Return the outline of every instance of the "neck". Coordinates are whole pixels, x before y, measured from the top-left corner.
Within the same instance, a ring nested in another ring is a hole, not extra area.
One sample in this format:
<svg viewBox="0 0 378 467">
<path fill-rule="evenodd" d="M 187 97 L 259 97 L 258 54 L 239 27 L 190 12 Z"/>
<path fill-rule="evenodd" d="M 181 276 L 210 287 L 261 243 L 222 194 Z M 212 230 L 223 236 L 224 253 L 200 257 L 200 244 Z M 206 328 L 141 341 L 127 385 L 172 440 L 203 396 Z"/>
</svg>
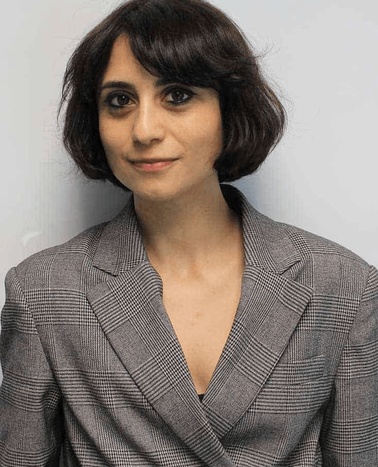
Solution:
<svg viewBox="0 0 378 467">
<path fill-rule="evenodd" d="M 229 207 L 222 194 L 219 184 L 214 188 L 207 188 L 190 195 L 190 199 L 175 199 L 162 202 L 151 202 L 134 198 L 135 208 L 147 252 L 152 263 L 165 264 L 169 261 L 171 268 L 177 259 L 177 265 L 182 269 L 205 261 L 225 248 L 225 239 L 240 237 L 241 231 L 238 218 Z"/>
</svg>

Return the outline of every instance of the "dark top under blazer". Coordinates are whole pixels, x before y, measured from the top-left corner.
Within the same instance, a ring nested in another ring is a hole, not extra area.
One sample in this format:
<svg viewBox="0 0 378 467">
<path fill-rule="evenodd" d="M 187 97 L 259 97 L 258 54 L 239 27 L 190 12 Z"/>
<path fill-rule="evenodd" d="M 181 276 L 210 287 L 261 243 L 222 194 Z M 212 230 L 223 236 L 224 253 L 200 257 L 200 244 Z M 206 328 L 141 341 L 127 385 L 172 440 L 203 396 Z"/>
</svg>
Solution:
<svg viewBox="0 0 378 467">
<path fill-rule="evenodd" d="M 112 221 L 90 229 L 65 244 L 37 253 L 7 274 L 7 297 L 2 316 L 1 354 L 4 378 L 0 394 L 0 463 L 1 467 L 52 466 L 165 466 L 178 467 L 285 466 L 372 467 L 378 465 L 378 272 L 351 252 L 333 243 L 293 227 L 275 222 L 256 212 L 238 192 L 226 188 L 228 200 L 241 211 L 244 233 L 245 265 L 240 302 L 231 332 L 202 403 L 198 399 L 180 346 L 162 303 L 162 282 L 146 257 L 131 200 L 121 214 Z"/>
</svg>

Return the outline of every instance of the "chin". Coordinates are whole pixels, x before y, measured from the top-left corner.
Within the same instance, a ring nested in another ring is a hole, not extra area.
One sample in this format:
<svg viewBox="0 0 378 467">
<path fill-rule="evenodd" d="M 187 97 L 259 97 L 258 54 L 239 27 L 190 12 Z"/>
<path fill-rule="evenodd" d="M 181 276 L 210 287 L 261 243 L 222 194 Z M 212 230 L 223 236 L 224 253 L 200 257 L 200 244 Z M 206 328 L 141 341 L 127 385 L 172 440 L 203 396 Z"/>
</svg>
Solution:
<svg viewBox="0 0 378 467">
<path fill-rule="evenodd" d="M 135 198 L 143 202 L 154 203 L 162 203 L 183 201 L 198 200 L 198 195 L 203 196 L 208 190 L 219 186 L 218 176 L 213 171 L 206 176 L 193 179 L 178 176 L 157 178 L 153 177 L 149 179 L 147 177 L 142 180 L 130 180 L 131 183 L 122 183 L 129 188 Z"/>
<path fill-rule="evenodd" d="M 135 198 L 141 201 L 146 202 L 152 202 L 156 203 L 165 202 L 171 201 L 177 199 L 180 195 L 180 190 L 170 187 L 164 186 L 153 186 L 149 187 L 145 186 L 142 188 L 137 187 L 129 188 L 133 194 Z"/>
</svg>

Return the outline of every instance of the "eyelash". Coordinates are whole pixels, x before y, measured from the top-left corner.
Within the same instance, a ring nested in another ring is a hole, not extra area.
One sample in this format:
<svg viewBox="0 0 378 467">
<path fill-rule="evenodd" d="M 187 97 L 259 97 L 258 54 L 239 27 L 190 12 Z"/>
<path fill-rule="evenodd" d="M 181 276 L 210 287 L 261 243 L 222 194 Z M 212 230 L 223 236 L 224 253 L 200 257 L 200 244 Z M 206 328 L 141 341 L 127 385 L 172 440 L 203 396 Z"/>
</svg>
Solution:
<svg viewBox="0 0 378 467">
<path fill-rule="evenodd" d="M 127 92 L 121 91 L 115 91 L 110 93 L 106 96 L 105 103 L 109 107 L 114 110 L 126 108 L 130 103 L 132 99 Z M 192 90 L 181 87 L 176 86 L 168 88 L 164 91 L 165 98 L 166 97 L 175 92 L 179 92 L 187 96 L 183 100 L 179 101 L 170 100 L 166 101 L 171 105 L 176 107 L 183 105 L 187 103 L 192 99 L 195 94 Z M 128 103 L 121 105 L 117 105 L 113 103 L 113 100 L 118 98 L 121 97 L 128 99 Z"/>
</svg>

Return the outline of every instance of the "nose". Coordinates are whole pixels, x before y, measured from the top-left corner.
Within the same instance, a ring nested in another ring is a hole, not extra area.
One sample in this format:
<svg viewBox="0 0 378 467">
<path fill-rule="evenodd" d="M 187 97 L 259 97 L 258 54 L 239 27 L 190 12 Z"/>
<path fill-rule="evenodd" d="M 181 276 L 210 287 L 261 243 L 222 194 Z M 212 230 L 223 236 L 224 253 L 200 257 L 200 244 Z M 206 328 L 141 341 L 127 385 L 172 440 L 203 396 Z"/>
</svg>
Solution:
<svg viewBox="0 0 378 467">
<path fill-rule="evenodd" d="M 165 134 L 162 114 L 157 105 L 150 101 L 140 102 L 135 112 L 134 117 L 132 136 L 133 142 L 144 146 L 148 146 L 163 139 Z"/>
</svg>

